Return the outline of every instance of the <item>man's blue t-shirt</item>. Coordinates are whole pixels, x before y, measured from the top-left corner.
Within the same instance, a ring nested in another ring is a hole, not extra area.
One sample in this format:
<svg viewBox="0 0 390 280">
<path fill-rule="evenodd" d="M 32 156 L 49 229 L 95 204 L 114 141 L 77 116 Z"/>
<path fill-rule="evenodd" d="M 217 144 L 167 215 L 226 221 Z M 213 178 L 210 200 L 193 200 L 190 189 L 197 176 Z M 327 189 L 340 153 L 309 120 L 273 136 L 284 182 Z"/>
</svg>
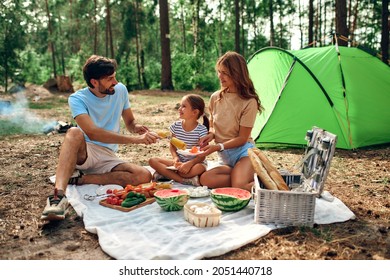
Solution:
<svg viewBox="0 0 390 280">
<path fill-rule="evenodd" d="M 126 87 L 123 84 L 119 83 L 115 86 L 115 95 L 107 95 L 103 98 L 98 98 L 90 91 L 88 87 L 82 89 L 70 95 L 68 101 L 72 114 L 73 118 L 75 118 L 79 115 L 84 114 L 88 114 L 97 127 L 110 131 L 118 133 L 120 132 L 120 122 L 123 110 L 130 108 L 130 104 Z M 84 132 L 84 135 L 86 141 L 109 148 L 115 152 L 118 150 L 118 144 L 109 144 L 90 140 Z"/>
</svg>

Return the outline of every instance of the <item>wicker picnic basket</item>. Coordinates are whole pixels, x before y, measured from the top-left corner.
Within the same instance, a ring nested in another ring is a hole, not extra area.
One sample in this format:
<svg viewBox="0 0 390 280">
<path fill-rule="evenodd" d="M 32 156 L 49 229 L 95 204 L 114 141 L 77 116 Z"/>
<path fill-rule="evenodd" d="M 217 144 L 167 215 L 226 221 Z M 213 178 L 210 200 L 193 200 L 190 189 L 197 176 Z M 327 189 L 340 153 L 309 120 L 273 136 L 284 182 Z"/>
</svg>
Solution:
<svg viewBox="0 0 390 280">
<path fill-rule="evenodd" d="M 290 226 L 305 226 L 312 227 L 314 223 L 314 217 L 316 198 L 321 196 L 324 186 L 325 181 L 329 171 L 331 161 L 334 153 L 337 140 L 337 136 L 317 127 L 313 127 L 312 130 L 307 131 L 306 138 L 308 142 L 305 154 L 298 166 L 302 166 L 302 170 L 300 174 L 290 174 L 287 172 L 279 172 L 291 191 L 272 190 L 266 189 L 256 173 L 254 177 L 255 183 L 252 192 L 255 204 L 255 209 L 254 222 L 262 224 L 272 224 L 279 227 Z"/>
</svg>

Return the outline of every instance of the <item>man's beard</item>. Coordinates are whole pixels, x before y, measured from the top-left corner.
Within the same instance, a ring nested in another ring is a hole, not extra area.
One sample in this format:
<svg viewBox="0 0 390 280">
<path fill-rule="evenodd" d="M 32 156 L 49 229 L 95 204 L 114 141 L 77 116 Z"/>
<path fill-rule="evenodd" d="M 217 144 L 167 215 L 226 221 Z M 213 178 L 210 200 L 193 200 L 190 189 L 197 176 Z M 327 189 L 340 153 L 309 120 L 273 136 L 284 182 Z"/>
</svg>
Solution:
<svg viewBox="0 0 390 280">
<path fill-rule="evenodd" d="M 114 87 L 111 91 L 110 88 L 107 88 L 103 90 L 99 87 L 99 92 L 103 94 L 109 95 L 113 95 L 115 94 L 115 90 Z"/>
</svg>

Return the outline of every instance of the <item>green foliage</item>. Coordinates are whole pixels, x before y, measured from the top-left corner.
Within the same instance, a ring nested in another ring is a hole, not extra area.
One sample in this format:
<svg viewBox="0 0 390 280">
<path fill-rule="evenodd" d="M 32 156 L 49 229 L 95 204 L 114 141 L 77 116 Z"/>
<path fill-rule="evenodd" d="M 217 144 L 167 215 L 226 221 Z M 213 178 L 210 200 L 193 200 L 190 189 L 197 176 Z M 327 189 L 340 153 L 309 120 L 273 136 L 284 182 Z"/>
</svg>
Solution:
<svg viewBox="0 0 390 280">
<path fill-rule="evenodd" d="M 84 62 L 84 58 L 83 58 L 79 55 L 75 54 L 70 57 L 67 66 L 67 72 L 69 76 L 70 76 L 72 81 L 76 81 L 82 84 L 86 83 L 84 81 L 84 79 L 82 69 Z"/>
<path fill-rule="evenodd" d="M 174 84 L 176 89 L 181 90 L 191 90 L 196 89 L 208 91 L 214 91 L 218 87 L 218 83 L 216 77 L 215 70 L 215 61 L 204 61 L 198 57 L 195 57 L 192 55 L 180 53 L 176 53 L 172 58 L 172 73 Z"/>
<path fill-rule="evenodd" d="M 133 58 L 126 61 L 122 60 L 124 61 L 121 62 L 117 71 L 117 80 L 121 82 L 126 85 L 129 90 L 140 89 L 141 87 L 138 82 L 137 71 L 135 57 L 133 60 Z"/>
<path fill-rule="evenodd" d="M 161 62 L 156 60 L 155 58 L 151 58 L 145 67 L 145 74 L 148 82 L 151 89 L 159 89 L 161 85 Z"/>
<path fill-rule="evenodd" d="M 42 54 L 38 53 L 33 49 L 29 46 L 24 50 L 19 53 L 19 59 L 21 66 L 21 75 L 24 81 L 33 83 L 38 84 L 42 84 L 46 82 L 50 78 L 51 74 L 51 69 L 49 64 L 50 60 L 49 54 L 46 53 Z"/>
<path fill-rule="evenodd" d="M 0 75 L 2 78 L 0 84 L 5 85 L 6 89 L 8 85 L 8 79 L 15 79 L 18 73 L 19 63 L 17 57 L 17 51 L 23 48 L 25 40 L 24 25 L 26 24 L 24 11 L 22 8 L 20 1 L 2 1 L 0 4 L 0 42 Z"/>
<path fill-rule="evenodd" d="M 84 84 L 81 68 L 86 58 L 93 54 L 110 56 L 110 37 L 107 27 L 107 1 L 67 1 L 63 0 L 47 1 L 49 11 L 46 11 L 45 1 L 32 1 L 4 0 L 0 4 L 0 86 L 10 82 L 27 82 L 42 84 L 49 78 L 54 76 L 54 65 L 58 75 L 66 74 L 70 76 L 73 82 Z M 198 89 L 212 91 L 219 87 L 214 70 L 215 60 L 226 51 L 234 50 L 235 16 L 233 0 L 210 1 L 212 0 L 198 1 L 181 0 L 170 2 L 170 39 L 173 87 L 178 90 L 189 90 Z M 144 88 L 143 82 L 138 73 L 143 71 L 149 88 L 160 88 L 161 74 L 161 51 L 158 0 L 121 0 L 109 2 L 114 56 L 119 63 L 118 77 L 131 89 Z M 269 24 L 270 20 L 269 1 L 260 1 L 242 0 L 240 4 L 240 52 L 247 58 L 260 49 L 269 45 Z M 380 1 L 366 1 L 359 1 L 356 35 L 354 40 L 373 49 L 379 49 L 381 9 Z M 273 0 L 273 19 L 275 30 L 275 44 L 283 48 L 291 47 L 292 28 L 297 28 L 298 0 Z M 307 34 L 307 4 L 301 1 L 302 31 Z M 324 33 L 334 33 L 333 16 L 321 18 L 323 26 L 327 28 Z M 144 53 L 144 69 L 136 69 L 142 62 L 137 57 L 142 49 Z M 48 13 L 50 15 L 51 31 L 48 27 Z M 322 9 L 327 3 L 320 3 Z M 357 2 L 351 1 L 352 6 Z"/>
</svg>

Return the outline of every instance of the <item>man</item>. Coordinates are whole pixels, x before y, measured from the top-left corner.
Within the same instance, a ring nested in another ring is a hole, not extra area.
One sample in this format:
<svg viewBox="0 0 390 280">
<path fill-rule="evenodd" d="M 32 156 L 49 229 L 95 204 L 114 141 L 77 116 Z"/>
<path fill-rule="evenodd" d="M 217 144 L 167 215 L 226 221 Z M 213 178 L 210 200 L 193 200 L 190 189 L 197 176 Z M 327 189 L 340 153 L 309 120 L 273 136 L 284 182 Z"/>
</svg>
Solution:
<svg viewBox="0 0 390 280">
<path fill-rule="evenodd" d="M 116 184 L 124 186 L 128 184 L 136 185 L 151 181 L 151 173 L 145 168 L 119 159 L 115 153 L 118 148 L 118 144 L 144 144 L 148 145 L 156 142 L 159 137 L 155 134 L 149 131 L 147 127 L 136 123 L 131 109 L 126 87 L 116 80 L 116 71 L 117 65 L 116 61 L 100 56 L 92 55 L 86 62 L 83 68 L 84 78 L 88 86 L 70 95 L 68 102 L 73 116 L 78 126 L 68 129 L 60 153 L 56 171 L 54 193 L 47 198 L 47 203 L 41 217 L 42 220 L 63 220 L 68 203 L 65 193 L 68 184 L 80 185 L 85 184 Z M 120 134 L 120 121 L 122 117 L 128 132 L 138 133 L 138 135 L 128 135 Z M 75 169 L 79 172 L 77 176 L 73 176 Z"/>
</svg>

